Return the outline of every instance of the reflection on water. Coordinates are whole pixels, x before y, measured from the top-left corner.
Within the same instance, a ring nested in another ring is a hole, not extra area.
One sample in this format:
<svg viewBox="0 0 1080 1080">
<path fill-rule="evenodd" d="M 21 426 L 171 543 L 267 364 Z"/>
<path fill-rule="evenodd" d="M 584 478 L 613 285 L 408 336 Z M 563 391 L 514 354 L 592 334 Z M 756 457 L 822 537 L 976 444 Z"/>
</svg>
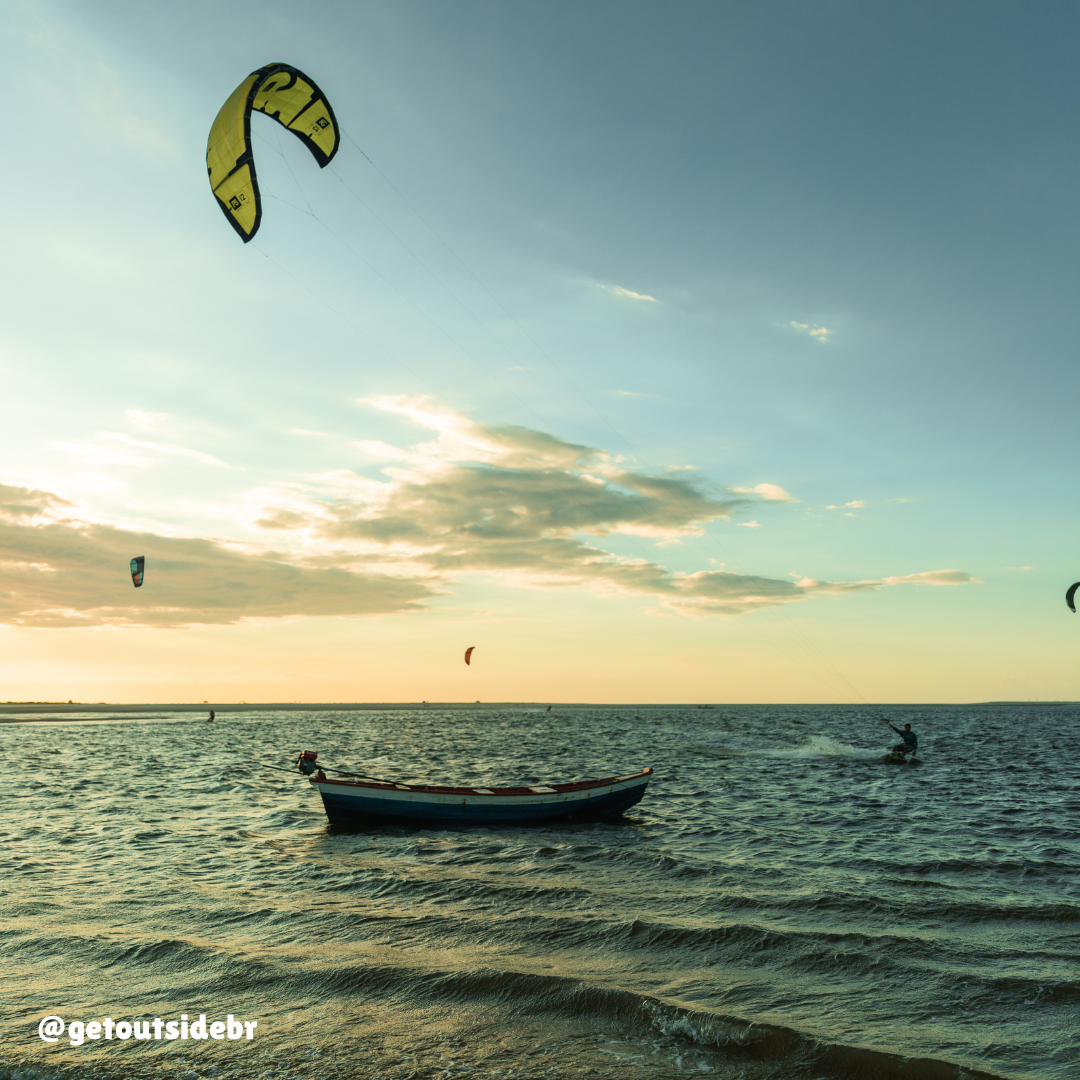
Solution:
<svg viewBox="0 0 1080 1080">
<path fill-rule="evenodd" d="M 909 720 L 920 734 L 922 765 L 898 765 L 882 759 L 894 739 L 870 711 L 839 707 L 626 707 L 552 710 L 234 714 L 126 721 L 0 725 L 10 775 L 0 813 L 4 887 L 0 923 L 0 1076 L 22 1061 L 136 1072 L 220 1066 L 222 1075 L 276 1074 L 319 1077 L 472 1070 L 477 1075 L 558 1075 L 639 1065 L 661 1075 L 708 1069 L 729 1077 L 939 1076 L 933 1058 L 1000 1076 L 1066 1080 L 1080 1059 L 1080 817 L 1080 769 L 1068 750 L 1080 742 L 1080 711 L 1069 708 L 943 707 L 883 710 L 897 726 Z M 317 795 L 302 778 L 261 768 L 259 762 L 288 765 L 302 747 L 333 763 L 403 780 L 488 784 L 566 781 L 651 766 L 657 771 L 645 800 L 621 822 L 431 830 L 386 826 L 349 833 L 329 829 Z M 74 1018 L 179 1016 L 183 1012 L 259 1019 L 259 1038 L 244 1058 L 234 1045 L 153 1042 L 44 1047 L 36 1023 L 46 1012 Z"/>
</svg>

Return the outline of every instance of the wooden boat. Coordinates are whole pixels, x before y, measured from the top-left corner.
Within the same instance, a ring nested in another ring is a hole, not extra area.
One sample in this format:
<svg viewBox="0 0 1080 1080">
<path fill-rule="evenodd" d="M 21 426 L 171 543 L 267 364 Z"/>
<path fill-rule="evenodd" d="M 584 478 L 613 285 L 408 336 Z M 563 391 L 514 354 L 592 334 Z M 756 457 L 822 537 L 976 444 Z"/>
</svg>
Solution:
<svg viewBox="0 0 1080 1080">
<path fill-rule="evenodd" d="M 352 825 L 381 820 L 460 824 L 527 824 L 567 817 L 602 817 L 619 815 L 643 799 L 653 769 L 646 768 L 636 773 L 575 783 L 521 787 L 460 787 L 327 778 L 321 769 L 309 780 L 320 794 L 331 825 Z"/>
</svg>

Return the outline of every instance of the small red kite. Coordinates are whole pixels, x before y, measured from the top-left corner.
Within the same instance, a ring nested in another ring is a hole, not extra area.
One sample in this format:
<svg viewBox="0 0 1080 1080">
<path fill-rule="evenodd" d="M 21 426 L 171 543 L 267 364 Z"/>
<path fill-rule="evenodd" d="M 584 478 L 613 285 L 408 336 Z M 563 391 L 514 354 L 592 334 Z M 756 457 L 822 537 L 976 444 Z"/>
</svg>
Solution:
<svg viewBox="0 0 1080 1080">
<path fill-rule="evenodd" d="M 471 656 L 473 652 L 475 647 L 470 647 L 466 649 L 464 658 L 466 665 L 471 665 Z"/>
</svg>

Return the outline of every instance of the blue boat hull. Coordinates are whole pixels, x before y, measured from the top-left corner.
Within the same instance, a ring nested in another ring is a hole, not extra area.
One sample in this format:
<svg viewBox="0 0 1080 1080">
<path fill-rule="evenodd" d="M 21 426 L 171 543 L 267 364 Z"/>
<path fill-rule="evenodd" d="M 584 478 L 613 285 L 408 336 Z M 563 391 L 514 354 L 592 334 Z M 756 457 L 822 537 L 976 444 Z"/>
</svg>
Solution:
<svg viewBox="0 0 1080 1080">
<path fill-rule="evenodd" d="M 618 816 L 643 799 L 650 776 L 634 776 L 629 782 L 608 781 L 601 786 L 582 791 L 564 792 L 556 790 L 526 795 L 497 795 L 492 792 L 477 793 L 415 789 L 404 791 L 331 781 L 311 781 L 319 789 L 329 822 L 333 825 L 357 825 L 391 821 L 437 824 L 528 824 L 570 817 L 588 818 Z"/>
</svg>

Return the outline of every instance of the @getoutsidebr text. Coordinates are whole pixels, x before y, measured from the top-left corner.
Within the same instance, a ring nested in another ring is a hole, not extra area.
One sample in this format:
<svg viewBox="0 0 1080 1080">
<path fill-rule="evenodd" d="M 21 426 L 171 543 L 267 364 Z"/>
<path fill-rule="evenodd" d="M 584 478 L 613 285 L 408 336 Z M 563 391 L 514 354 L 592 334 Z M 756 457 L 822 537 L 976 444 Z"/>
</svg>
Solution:
<svg viewBox="0 0 1080 1080">
<path fill-rule="evenodd" d="M 159 1017 L 143 1020 L 115 1020 L 111 1017 L 87 1021 L 74 1020 L 66 1023 L 61 1016 L 51 1015 L 43 1018 L 38 1025 L 38 1034 L 42 1041 L 55 1044 L 66 1032 L 71 1047 L 82 1046 L 88 1040 L 92 1041 L 117 1039 L 123 1041 L 133 1038 L 140 1041 L 149 1040 L 253 1040 L 258 1021 L 239 1021 L 230 1013 L 225 1019 L 206 1023 L 206 1014 L 201 1013 L 195 1021 L 189 1023 L 189 1014 L 181 1014 L 179 1020 L 164 1020 Z"/>
</svg>

